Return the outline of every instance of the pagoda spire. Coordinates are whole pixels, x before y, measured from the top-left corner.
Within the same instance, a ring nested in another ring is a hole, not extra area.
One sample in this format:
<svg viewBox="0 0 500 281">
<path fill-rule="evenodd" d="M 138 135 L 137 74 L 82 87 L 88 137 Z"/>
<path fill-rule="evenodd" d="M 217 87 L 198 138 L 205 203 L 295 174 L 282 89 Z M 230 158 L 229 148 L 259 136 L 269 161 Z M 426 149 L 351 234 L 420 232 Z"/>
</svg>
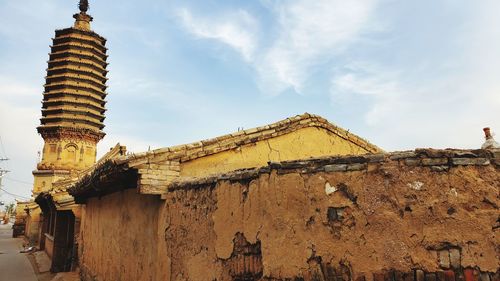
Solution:
<svg viewBox="0 0 500 281">
<path fill-rule="evenodd" d="M 92 166 L 96 159 L 97 143 L 106 135 L 103 131 L 105 118 L 107 61 L 106 39 L 91 30 L 90 26 L 91 16 L 87 14 L 88 6 L 88 1 L 80 0 L 78 6 L 79 10 L 74 16 L 76 21 L 73 27 L 56 30 L 51 47 L 43 96 L 40 124 L 37 129 L 44 141 L 42 157 L 33 173 L 35 177 L 34 188 L 34 194 L 52 189 L 52 183 L 61 178 L 69 177 L 76 171 L 82 171 Z"/>
<path fill-rule="evenodd" d="M 78 6 L 80 13 L 73 15 L 76 21 L 75 22 L 74 27 L 75 29 L 79 29 L 85 31 L 90 31 L 90 23 L 93 19 L 91 16 L 86 13 L 88 11 L 89 5 L 88 0 L 80 0 Z"/>
<path fill-rule="evenodd" d="M 86 13 L 88 11 L 89 5 L 88 0 L 80 0 L 79 3 L 78 8 L 79 6 L 79 8 L 82 13 Z"/>
</svg>

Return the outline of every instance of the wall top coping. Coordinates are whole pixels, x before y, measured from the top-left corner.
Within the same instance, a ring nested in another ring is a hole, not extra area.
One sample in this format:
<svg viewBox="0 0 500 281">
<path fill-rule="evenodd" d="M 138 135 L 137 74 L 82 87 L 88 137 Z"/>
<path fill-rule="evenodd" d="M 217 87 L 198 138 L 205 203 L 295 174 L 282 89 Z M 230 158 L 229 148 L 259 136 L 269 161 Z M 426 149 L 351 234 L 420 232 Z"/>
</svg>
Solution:
<svg viewBox="0 0 500 281">
<path fill-rule="evenodd" d="M 498 170 L 500 167 L 500 149 L 492 150 L 467 150 L 449 149 L 439 150 L 427 148 L 429 149 L 417 149 L 410 151 L 401 151 L 385 153 L 345 156 L 335 156 L 278 162 L 269 162 L 267 166 L 257 168 L 243 169 L 201 178 L 180 178 L 169 184 L 167 193 L 171 191 L 182 189 L 192 189 L 213 186 L 219 182 L 224 181 L 249 181 L 256 178 L 261 174 L 268 174 L 272 171 L 276 171 L 281 174 L 292 173 L 299 173 L 303 174 L 319 172 L 325 172 L 330 173 L 341 172 L 368 171 L 368 165 L 373 164 L 383 165 L 392 162 L 396 162 L 401 165 L 413 167 L 424 167 L 436 172 L 448 172 L 450 169 L 461 166 L 493 166 Z"/>
</svg>

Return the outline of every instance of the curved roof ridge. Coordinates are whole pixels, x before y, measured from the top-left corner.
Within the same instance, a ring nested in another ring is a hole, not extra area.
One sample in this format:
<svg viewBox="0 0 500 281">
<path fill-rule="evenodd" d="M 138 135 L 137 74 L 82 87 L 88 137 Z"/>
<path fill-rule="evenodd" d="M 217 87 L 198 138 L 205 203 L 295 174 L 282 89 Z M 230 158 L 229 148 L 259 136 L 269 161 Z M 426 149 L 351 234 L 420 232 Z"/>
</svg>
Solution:
<svg viewBox="0 0 500 281">
<path fill-rule="evenodd" d="M 357 145 L 372 153 L 384 152 L 382 149 L 362 138 L 330 122 L 326 119 L 318 115 L 312 114 L 306 113 L 287 118 L 270 124 L 231 133 L 212 138 L 185 144 L 161 148 L 145 152 L 131 154 L 124 157 L 118 157 L 115 161 L 121 163 L 127 162 L 138 162 L 145 158 L 154 158 L 158 156 L 167 154 L 171 157 L 161 157 L 161 161 L 168 160 L 182 160 L 187 151 L 193 150 L 198 152 L 195 157 L 183 160 L 186 161 L 232 149 L 242 145 L 248 144 L 278 136 L 284 135 L 303 128 L 312 127 L 323 128 L 335 134 L 340 137 Z"/>
</svg>

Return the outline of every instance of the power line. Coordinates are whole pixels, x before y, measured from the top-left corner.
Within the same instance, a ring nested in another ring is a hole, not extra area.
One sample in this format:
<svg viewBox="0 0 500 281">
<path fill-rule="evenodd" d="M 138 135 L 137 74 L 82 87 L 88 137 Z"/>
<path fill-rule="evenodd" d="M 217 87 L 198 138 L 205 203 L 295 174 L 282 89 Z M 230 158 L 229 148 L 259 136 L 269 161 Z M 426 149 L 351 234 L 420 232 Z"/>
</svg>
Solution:
<svg viewBox="0 0 500 281">
<path fill-rule="evenodd" d="M 2 150 L 3 154 L 3 158 L 4 157 L 6 158 L 2 160 L 8 160 L 7 153 L 6 155 L 5 149 L 1 136 L 0 137 L 0 146 Z"/>
<path fill-rule="evenodd" d="M 10 195 L 16 198 L 20 198 L 26 200 L 30 200 L 30 198 L 24 196 L 18 195 L 11 193 L 0 187 L 0 190 L 5 192 L 5 193 Z"/>
<path fill-rule="evenodd" d="M 3 177 L 6 179 L 10 181 L 11 181 L 24 184 L 31 186 L 33 186 L 33 183 L 28 182 L 20 180 L 9 178 L 11 177 Z"/>
</svg>

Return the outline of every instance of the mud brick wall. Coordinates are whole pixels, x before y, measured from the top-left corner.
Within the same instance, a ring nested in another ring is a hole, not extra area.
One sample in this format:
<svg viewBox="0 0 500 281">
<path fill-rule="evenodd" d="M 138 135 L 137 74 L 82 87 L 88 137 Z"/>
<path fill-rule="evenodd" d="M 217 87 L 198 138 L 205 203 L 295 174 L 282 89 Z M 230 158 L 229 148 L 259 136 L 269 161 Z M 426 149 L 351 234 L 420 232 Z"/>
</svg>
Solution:
<svg viewBox="0 0 500 281">
<path fill-rule="evenodd" d="M 262 168 L 238 171 L 214 177 L 175 183 L 170 185 L 168 193 L 163 195 L 164 202 L 158 228 L 164 235 L 159 244 L 158 260 L 165 262 L 162 278 L 166 280 L 249 280 L 422 281 L 499 281 L 500 251 L 498 234 L 500 225 L 499 200 L 500 178 L 498 152 L 480 150 L 472 151 L 442 150 L 417 150 L 407 152 L 272 163 Z"/>
</svg>

